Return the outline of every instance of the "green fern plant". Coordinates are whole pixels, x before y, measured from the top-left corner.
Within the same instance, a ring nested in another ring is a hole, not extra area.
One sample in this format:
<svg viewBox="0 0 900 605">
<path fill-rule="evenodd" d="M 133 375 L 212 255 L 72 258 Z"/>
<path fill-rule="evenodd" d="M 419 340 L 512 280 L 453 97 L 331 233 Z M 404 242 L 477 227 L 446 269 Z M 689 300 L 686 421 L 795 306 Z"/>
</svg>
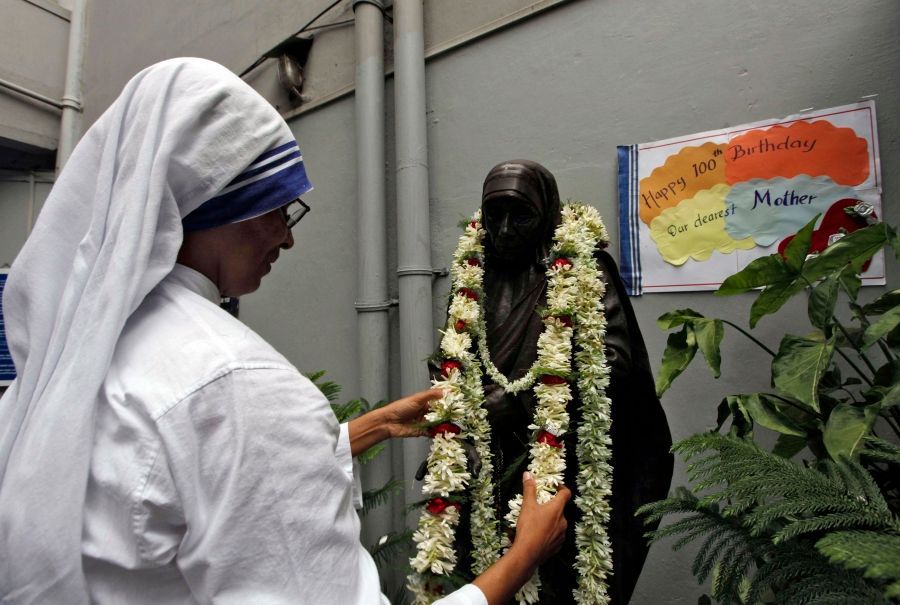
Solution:
<svg viewBox="0 0 900 605">
<path fill-rule="evenodd" d="M 872 256 L 886 245 L 900 256 L 900 240 L 892 228 L 880 222 L 848 234 L 818 254 L 808 254 L 817 217 L 798 232 L 782 254 L 759 258 L 724 282 L 716 294 L 731 295 L 762 288 L 750 310 L 749 331 L 727 320 L 706 317 L 690 308 L 663 314 L 657 322 L 665 330 L 680 329 L 669 335 L 657 383 L 660 396 L 700 352 L 717 379 L 721 374 L 721 346 L 727 326 L 747 337 L 772 357 L 772 392 L 729 395 L 719 404 L 716 429 L 678 442 L 673 449 L 685 459 L 692 489 L 677 488 L 668 499 L 641 508 L 648 521 L 679 514 L 679 519 L 648 534 L 652 541 L 675 538 L 673 548 L 700 543 L 691 570 L 700 583 L 710 580 L 712 597 L 722 603 L 754 604 L 758 603 L 872 605 L 900 602 L 900 392 L 900 290 L 889 292 L 867 306 L 858 302 L 861 269 Z M 775 351 L 750 332 L 763 317 L 777 312 L 789 299 L 806 292 L 812 333 L 802 335 L 785 334 Z M 779 433 L 772 451 L 763 450 L 753 439 L 756 424 Z M 848 303 L 851 320 L 839 320 L 834 309 L 842 296 Z"/>
</svg>

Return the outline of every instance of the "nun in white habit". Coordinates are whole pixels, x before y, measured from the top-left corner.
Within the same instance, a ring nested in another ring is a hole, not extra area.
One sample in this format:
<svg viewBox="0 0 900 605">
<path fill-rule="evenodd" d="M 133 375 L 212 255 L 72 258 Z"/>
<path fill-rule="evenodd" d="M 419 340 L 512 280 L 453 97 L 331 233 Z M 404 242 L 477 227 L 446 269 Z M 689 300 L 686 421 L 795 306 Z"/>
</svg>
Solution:
<svg viewBox="0 0 900 605">
<path fill-rule="evenodd" d="M 343 605 L 385 603 L 374 562 L 359 541 L 359 520 L 354 509 L 355 476 L 351 457 L 384 438 L 415 434 L 408 424 L 419 419 L 436 391 L 425 391 L 339 427 L 324 396 L 282 356 L 246 326 L 218 307 L 220 296 L 253 292 L 280 252 L 294 245 L 290 228 L 308 209 L 297 199 L 311 188 L 295 138 L 279 114 L 246 84 L 222 66 L 202 59 L 173 59 L 150 67 L 135 76 L 79 143 L 48 198 L 33 231 L 11 269 L 3 299 L 7 336 L 18 376 L 0 402 L 0 603 L 12 604 L 309 603 Z M 447 604 L 501 603 L 555 547 L 563 520 L 560 511 L 534 504 L 527 533 L 520 521 L 521 548 L 471 584 L 441 600 Z"/>
</svg>

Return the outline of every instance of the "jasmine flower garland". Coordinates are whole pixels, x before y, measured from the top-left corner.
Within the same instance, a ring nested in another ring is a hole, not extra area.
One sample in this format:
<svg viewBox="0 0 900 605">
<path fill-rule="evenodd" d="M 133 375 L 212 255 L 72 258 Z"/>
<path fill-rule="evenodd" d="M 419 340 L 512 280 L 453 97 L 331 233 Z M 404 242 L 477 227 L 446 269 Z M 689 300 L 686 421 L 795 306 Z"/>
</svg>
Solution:
<svg viewBox="0 0 900 605">
<path fill-rule="evenodd" d="M 433 385 L 444 390 L 444 396 L 433 403 L 427 419 L 434 439 L 428 459 L 423 493 L 430 498 L 413 537 L 418 554 L 410 561 L 415 572 L 408 580 L 417 605 L 429 604 L 442 595 L 442 587 L 435 579 L 449 576 L 456 567 L 456 554 L 453 547 L 460 503 L 467 496 L 471 502 L 472 572 L 480 575 L 511 545 L 494 514 L 493 465 L 482 381 L 484 371 L 510 394 L 533 387 L 537 402 L 531 429 L 534 435 L 528 468 L 535 478 L 539 504 L 549 501 L 563 482 L 566 449 L 562 437 L 569 429 L 568 403 L 573 399 L 571 381 L 575 378 L 582 401 L 583 421 L 577 433 L 579 507 L 584 517 L 576 526 L 578 586 L 574 593 L 578 604 L 608 604 L 606 579 L 612 570 L 612 552 L 606 528 L 609 521 L 612 478 L 610 427 L 610 401 L 604 394 L 610 378 L 603 347 L 606 325 L 601 299 L 605 289 L 593 255 L 596 248 L 609 241 L 598 211 L 587 205 L 574 203 L 563 206 L 561 223 L 556 230 L 551 251 L 544 329 L 537 342 L 537 360 L 521 379 L 511 382 L 490 362 L 483 311 L 483 231 L 479 210 L 465 229 L 454 257 L 452 298 L 441 343 L 441 376 Z M 537 603 L 540 580 L 536 573 L 515 596 L 520 603 Z M 474 478 L 468 470 L 462 439 L 471 440 L 482 462 Z M 505 521 L 514 529 L 521 509 L 522 495 L 511 499 Z M 473 335 L 478 354 L 473 353 Z"/>
</svg>

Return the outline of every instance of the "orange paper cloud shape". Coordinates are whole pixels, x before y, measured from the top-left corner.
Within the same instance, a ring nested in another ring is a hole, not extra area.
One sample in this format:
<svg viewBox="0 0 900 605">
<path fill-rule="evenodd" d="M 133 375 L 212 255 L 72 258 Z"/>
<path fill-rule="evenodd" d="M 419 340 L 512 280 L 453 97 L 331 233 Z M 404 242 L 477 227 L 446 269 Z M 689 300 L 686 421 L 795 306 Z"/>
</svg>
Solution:
<svg viewBox="0 0 900 605">
<path fill-rule="evenodd" d="M 665 210 L 678 205 L 681 201 L 693 198 L 699 191 L 710 189 L 716 185 L 726 183 L 723 152 L 726 146 L 708 142 L 700 146 L 685 146 L 676 154 L 669 156 L 663 165 L 653 170 L 651 174 L 640 181 L 640 219 L 648 225 Z"/>
<path fill-rule="evenodd" d="M 770 128 L 750 131 L 732 139 L 725 150 L 725 171 L 729 185 L 753 179 L 791 178 L 802 174 L 814 177 L 828 175 L 835 183 L 851 186 L 863 183 L 869 176 L 869 161 L 867 141 L 857 135 L 852 129 L 836 127 L 829 122 L 820 120 L 815 122 L 799 121 L 787 127 L 777 125 Z"/>
</svg>

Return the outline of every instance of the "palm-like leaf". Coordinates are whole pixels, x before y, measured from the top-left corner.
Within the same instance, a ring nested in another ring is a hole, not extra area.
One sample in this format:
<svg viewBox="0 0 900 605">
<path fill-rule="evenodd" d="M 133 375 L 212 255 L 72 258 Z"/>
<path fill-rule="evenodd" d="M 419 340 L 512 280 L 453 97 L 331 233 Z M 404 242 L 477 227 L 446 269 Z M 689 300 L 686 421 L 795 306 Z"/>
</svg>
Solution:
<svg viewBox="0 0 900 605">
<path fill-rule="evenodd" d="M 692 572 L 702 583 L 712 574 L 712 595 L 723 603 L 756 603 L 767 590 L 775 593 L 777 603 L 887 603 L 880 589 L 885 580 L 893 582 L 894 564 L 900 570 L 900 558 L 888 551 L 881 569 L 887 570 L 879 576 L 860 573 L 857 568 L 865 569 L 872 558 L 842 558 L 836 553 L 841 544 L 835 540 L 818 543 L 831 549 L 820 554 L 807 537 L 854 536 L 866 529 L 900 536 L 900 522 L 892 513 L 877 484 L 861 465 L 849 459 L 827 460 L 808 467 L 763 450 L 749 440 L 717 433 L 705 433 L 685 439 L 673 447 L 688 460 L 688 475 L 698 491 L 705 491 L 701 498 L 682 487 L 668 499 L 644 506 L 638 511 L 652 522 L 672 514 L 682 514 L 682 518 L 647 535 L 654 541 L 674 536 L 676 549 L 702 538 L 702 543 L 692 565 Z"/>
</svg>

